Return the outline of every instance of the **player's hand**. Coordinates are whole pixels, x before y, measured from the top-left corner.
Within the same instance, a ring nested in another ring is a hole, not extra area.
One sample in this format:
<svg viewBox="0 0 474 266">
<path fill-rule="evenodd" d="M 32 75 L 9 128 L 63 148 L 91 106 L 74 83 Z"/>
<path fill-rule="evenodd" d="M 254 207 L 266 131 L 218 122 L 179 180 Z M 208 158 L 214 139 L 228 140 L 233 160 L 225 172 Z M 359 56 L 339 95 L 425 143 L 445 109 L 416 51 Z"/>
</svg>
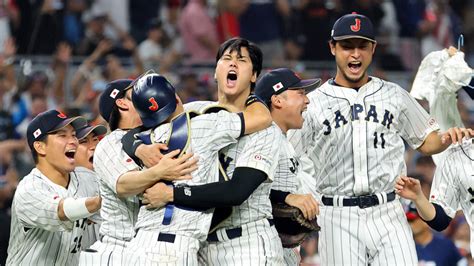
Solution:
<svg viewBox="0 0 474 266">
<path fill-rule="evenodd" d="M 402 197 L 409 200 L 416 201 L 420 196 L 423 197 L 423 193 L 421 189 L 421 185 L 419 180 L 409 177 L 403 176 L 401 176 L 396 180 L 395 185 L 395 192 Z"/>
<path fill-rule="evenodd" d="M 171 181 L 176 180 L 186 180 L 191 179 L 191 173 L 198 168 L 197 163 L 198 159 L 193 157 L 194 153 L 190 153 L 184 154 L 178 158 L 172 158 L 179 154 L 180 150 L 179 149 L 170 152 L 164 156 L 157 165 L 153 167 L 157 170 L 157 174 L 161 180 Z"/>
<path fill-rule="evenodd" d="M 153 166 L 158 164 L 163 157 L 161 150 L 168 150 L 168 148 L 166 144 L 160 143 L 156 143 L 149 145 L 145 145 L 143 144 L 138 146 L 135 152 L 135 154 L 143 163 L 147 168 L 151 168 Z"/>
<path fill-rule="evenodd" d="M 319 205 L 312 195 L 310 194 L 289 194 L 285 199 L 285 203 L 289 205 L 297 208 L 301 210 L 305 218 L 311 220 L 315 218 L 319 213 Z"/>
<path fill-rule="evenodd" d="M 465 138 L 472 138 L 474 135 L 474 130 L 473 130 L 469 128 L 462 128 L 455 127 L 447 129 L 447 132 L 443 133 L 441 137 L 442 144 L 461 143 L 464 137 Z"/>
<path fill-rule="evenodd" d="M 164 206 L 168 203 L 172 201 L 173 201 L 173 188 L 161 182 L 159 182 L 144 191 L 142 203 L 145 204 L 147 209 L 160 208 Z"/>
</svg>

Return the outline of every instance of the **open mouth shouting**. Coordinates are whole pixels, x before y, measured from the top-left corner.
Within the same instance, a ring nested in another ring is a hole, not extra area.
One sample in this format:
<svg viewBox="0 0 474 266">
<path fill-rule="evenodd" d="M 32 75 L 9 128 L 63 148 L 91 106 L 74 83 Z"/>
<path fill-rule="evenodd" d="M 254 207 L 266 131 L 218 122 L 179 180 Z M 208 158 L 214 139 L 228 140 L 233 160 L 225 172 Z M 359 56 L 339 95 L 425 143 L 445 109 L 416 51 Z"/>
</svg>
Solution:
<svg viewBox="0 0 474 266">
<path fill-rule="evenodd" d="M 93 157 L 95 156 L 92 155 L 90 156 L 88 161 L 92 164 L 93 162 Z"/>
<path fill-rule="evenodd" d="M 349 71 L 350 69 L 351 74 L 359 74 L 360 70 L 361 70 L 362 64 L 360 61 L 352 61 L 354 62 L 350 62 L 348 65 Z"/>
<path fill-rule="evenodd" d="M 69 161 L 74 162 L 74 158 L 76 151 L 75 149 L 70 149 L 66 151 L 65 154 Z"/>
<path fill-rule="evenodd" d="M 226 82 L 227 87 L 232 88 L 234 88 L 236 86 L 237 80 L 237 72 L 234 70 L 230 70 L 227 75 L 227 84 Z"/>
</svg>

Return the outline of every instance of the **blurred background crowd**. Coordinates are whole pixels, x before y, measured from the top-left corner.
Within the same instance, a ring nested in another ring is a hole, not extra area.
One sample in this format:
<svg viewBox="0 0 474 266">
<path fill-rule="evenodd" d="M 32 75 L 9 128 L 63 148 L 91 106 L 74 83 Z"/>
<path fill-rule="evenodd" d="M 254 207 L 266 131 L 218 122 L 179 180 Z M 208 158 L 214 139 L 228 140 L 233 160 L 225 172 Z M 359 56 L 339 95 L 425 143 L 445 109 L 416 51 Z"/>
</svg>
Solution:
<svg viewBox="0 0 474 266">
<path fill-rule="evenodd" d="M 241 36 L 259 44 L 264 54 L 264 67 L 268 69 L 283 66 L 290 67 L 305 77 L 321 77 L 324 81 L 335 74 L 335 65 L 327 43 L 333 23 L 341 15 L 354 12 L 366 15 L 374 22 L 377 32 L 377 47 L 370 73 L 397 83 L 409 91 L 416 71 L 423 57 L 429 53 L 452 45 L 458 46 L 459 34 L 465 35 L 462 50 L 469 65 L 474 65 L 474 0 L 468 0 L 66 0 L 0 0 L 0 226 L 0 266 L 5 261 L 8 242 L 10 218 L 9 209 L 15 188 L 20 179 L 32 169 L 33 163 L 24 138 L 29 121 L 39 113 L 52 108 L 58 108 L 70 115 L 83 115 L 94 124 L 103 123 L 98 113 L 97 99 L 107 82 L 120 78 L 135 77 L 146 70 L 153 69 L 167 77 L 175 86 L 184 101 L 216 99 L 216 86 L 213 76 L 216 52 L 220 43 L 233 36 Z M 420 179 L 428 195 L 435 167 L 431 157 L 424 157 L 407 147 L 406 156 L 409 174 Z M 470 260 L 469 241 L 469 227 L 460 215 L 442 235 L 457 245 L 454 251 Z M 424 253 L 435 254 L 440 251 L 429 248 L 431 230 L 418 224 L 417 217 L 410 217 L 415 239 Z M 466 127 L 474 128 L 474 104 L 462 90 L 459 95 L 458 107 Z M 302 244 L 301 254 L 307 265 L 318 265 L 316 234 Z"/>
</svg>

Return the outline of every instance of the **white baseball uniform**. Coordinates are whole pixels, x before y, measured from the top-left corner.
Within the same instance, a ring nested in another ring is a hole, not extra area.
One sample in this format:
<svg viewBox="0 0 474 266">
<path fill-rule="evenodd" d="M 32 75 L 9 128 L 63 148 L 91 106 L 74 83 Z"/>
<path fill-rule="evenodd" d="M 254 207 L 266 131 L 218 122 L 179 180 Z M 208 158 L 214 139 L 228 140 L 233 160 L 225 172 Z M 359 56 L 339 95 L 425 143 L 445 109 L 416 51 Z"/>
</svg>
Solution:
<svg viewBox="0 0 474 266">
<path fill-rule="evenodd" d="M 100 195 L 99 189 L 99 185 L 97 177 L 95 172 L 87 168 L 79 166 L 80 167 L 76 167 L 74 171 L 81 177 L 81 184 L 87 192 L 86 194 L 90 196 L 95 196 Z M 87 226 L 86 230 L 82 238 L 82 250 L 87 249 L 99 239 L 99 234 L 100 224 L 102 220 L 100 216 L 100 211 L 88 218 L 88 222 L 89 226 Z"/>
<path fill-rule="evenodd" d="M 303 129 L 289 132 L 288 136 L 297 154 L 304 154 L 311 159 L 316 183 L 316 196 L 329 199 L 332 204 L 321 206 L 318 222 L 321 227 L 319 247 L 322 264 L 327 265 L 413 265 L 418 264 L 413 238 L 402 207 L 398 199 L 388 202 L 388 198 L 393 199 L 394 182 L 399 175 L 406 174 L 406 166 L 404 160 L 404 139 L 414 150 L 422 145 L 428 134 L 438 129 L 437 123 L 407 92 L 397 85 L 371 76 L 370 81 L 357 90 L 338 86 L 331 80 L 309 94 L 310 103 L 304 115 L 305 120 Z M 363 208 L 349 205 L 354 196 L 372 195 L 358 200 Z M 369 201 L 378 203 L 371 207 L 364 205 Z"/>
<path fill-rule="evenodd" d="M 58 205 L 61 199 L 72 198 L 89 197 L 81 176 L 73 171 L 69 174 L 70 180 L 67 188 L 61 186 L 54 183 L 40 172 L 36 167 L 19 183 L 15 193 L 12 205 L 11 231 L 8 250 L 7 265 L 77 265 L 82 244 L 81 240 L 87 225 L 87 217 L 73 222 L 68 220 L 62 222 L 58 216 Z"/>
<path fill-rule="evenodd" d="M 229 146 L 221 150 L 220 155 L 221 163 L 230 179 L 236 167 L 246 167 L 258 169 L 267 174 L 268 180 L 261 184 L 243 204 L 233 208 L 233 215 L 219 225 L 215 233 L 218 237 L 218 242 L 209 242 L 199 251 L 200 263 L 208 265 L 249 265 L 253 264 L 262 265 L 283 265 L 282 250 L 281 242 L 275 229 L 270 223 L 272 209 L 269 197 L 271 185 L 276 170 L 277 160 L 279 154 L 281 130 L 274 124 L 269 128 L 240 138 L 237 143 Z M 185 104 L 185 110 L 196 110 L 201 111 L 216 102 L 201 101 Z M 241 236 L 230 239 L 228 231 L 238 229 Z"/>
<path fill-rule="evenodd" d="M 271 188 L 275 190 L 283 191 L 293 193 L 291 194 L 301 193 L 300 182 L 301 171 L 300 170 L 300 160 L 296 155 L 293 147 L 284 134 L 283 133 L 279 135 L 281 139 L 280 141 L 281 145 L 279 158 L 274 180 Z M 283 257 L 285 265 L 291 265 L 295 266 L 300 264 L 301 257 L 299 255 L 299 248 L 283 248 Z"/>
<path fill-rule="evenodd" d="M 103 220 L 100 227 L 100 240 L 94 243 L 88 251 L 82 251 L 80 259 L 80 265 L 122 265 L 124 262 L 123 257 L 124 249 L 129 242 L 135 235 L 134 227 L 137 217 L 139 209 L 139 204 L 138 197 L 134 196 L 120 199 L 117 195 L 116 184 L 120 176 L 130 171 L 139 170 L 139 166 L 123 151 L 121 139 L 128 132 L 117 128 L 101 140 L 96 147 L 94 155 L 94 169 L 99 180 L 100 193 L 102 198 L 102 204 L 100 214 Z"/>
<path fill-rule="evenodd" d="M 145 206 L 141 206 L 136 225 L 137 236 L 130 243 L 127 249 L 129 260 L 126 265 L 151 265 L 155 263 L 175 265 L 198 265 L 198 252 L 200 245 L 205 243 L 211 222 L 213 210 L 202 212 L 174 207 L 170 224 L 163 224 L 165 213 L 165 208 L 148 210 Z M 242 118 L 237 114 L 224 111 L 216 113 L 200 115 L 191 119 L 189 136 L 190 140 L 186 152 L 192 152 L 199 158 L 198 169 L 192 173 L 192 180 L 178 182 L 174 184 L 199 185 L 219 181 L 218 154 L 219 150 L 237 141 L 244 131 Z M 166 142 L 172 132 L 169 122 L 154 129 L 154 142 Z M 172 238 L 167 240 L 160 239 L 160 234 Z"/>
<path fill-rule="evenodd" d="M 267 173 L 268 179 L 263 183 L 239 206 L 233 207 L 233 212 L 231 216 L 219 225 L 215 233 L 219 240 L 215 242 L 208 242 L 207 246 L 201 250 L 200 255 L 207 265 L 249 265 L 253 264 L 262 265 L 283 265 L 282 246 L 276 230 L 271 224 L 269 219 L 272 219 L 272 209 L 269 197 L 272 182 L 274 178 L 280 146 L 279 134 L 283 133 L 274 123 L 272 126 L 264 130 L 240 138 L 238 142 L 221 150 L 222 158 L 221 162 L 226 171 L 227 175 L 231 178 L 236 167 L 247 167 L 257 169 Z M 241 230 L 241 237 L 231 238 L 229 232 L 236 229 Z"/>
<path fill-rule="evenodd" d="M 453 218 L 459 208 L 463 211 L 470 228 L 471 236 L 470 246 L 472 254 L 474 250 L 474 226 L 473 228 L 474 214 L 474 145 L 471 140 L 464 141 L 462 145 L 456 145 L 445 151 L 445 156 L 442 164 L 438 166 L 435 173 L 431 190 L 430 201 L 441 206 L 448 216 Z"/>
</svg>

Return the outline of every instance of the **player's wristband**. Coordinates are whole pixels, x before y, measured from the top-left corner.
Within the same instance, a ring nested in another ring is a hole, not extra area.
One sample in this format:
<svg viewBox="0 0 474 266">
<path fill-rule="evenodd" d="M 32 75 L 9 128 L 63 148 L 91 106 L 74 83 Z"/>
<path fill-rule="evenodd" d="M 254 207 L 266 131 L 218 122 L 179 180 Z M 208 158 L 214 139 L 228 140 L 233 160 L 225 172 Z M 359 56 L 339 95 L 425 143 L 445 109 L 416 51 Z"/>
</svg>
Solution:
<svg viewBox="0 0 474 266">
<path fill-rule="evenodd" d="M 266 105 L 259 97 L 254 94 L 250 94 L 246 100 L 245 105 L 246 106 L 248 106 L 256 102 L 259 102 L 265 105 L 266 107 Z"/>
<path fill-rule="evenodd" d="M 84 198 L 80 198 L 76 199 L 72 198 L 68 198 L 64 199 L 63 204 L 63 210 L 65 214 L 65 215 L 70 221 L 74 221 L 91 216 L 93 214 L 88 211 L 88 210 L 86 206 L 86 202 L 87 198 L 85 196 Z"/>
</svg>

